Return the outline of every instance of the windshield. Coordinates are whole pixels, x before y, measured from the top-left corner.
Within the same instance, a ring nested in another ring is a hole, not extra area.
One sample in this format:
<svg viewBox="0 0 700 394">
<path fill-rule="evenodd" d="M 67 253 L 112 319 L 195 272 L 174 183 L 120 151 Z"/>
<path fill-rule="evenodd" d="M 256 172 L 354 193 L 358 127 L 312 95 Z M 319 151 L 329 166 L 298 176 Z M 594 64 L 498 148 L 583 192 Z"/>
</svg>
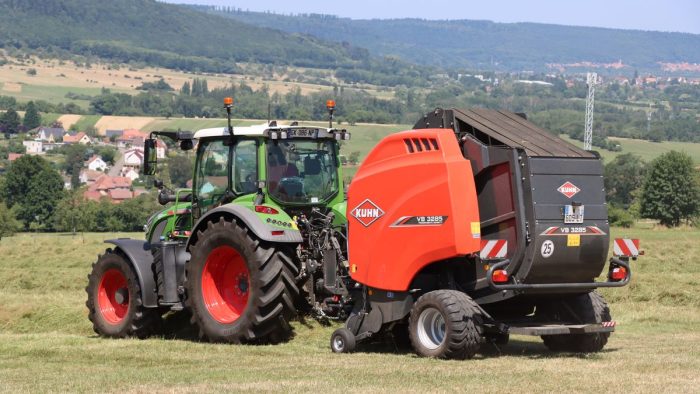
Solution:
<svg viewBox="0 0 700 394">
<path fill-rule="evenodd" d="M 306 203 L 319 203 L 334 195 L 338 190 L 337 165 L 335 158 L 335 144 L 331 141 L 307 140 L 289 140 L 285 141 L 267 141 L 267 177 L 269 194 L 281 202 Z"/>
</svg>

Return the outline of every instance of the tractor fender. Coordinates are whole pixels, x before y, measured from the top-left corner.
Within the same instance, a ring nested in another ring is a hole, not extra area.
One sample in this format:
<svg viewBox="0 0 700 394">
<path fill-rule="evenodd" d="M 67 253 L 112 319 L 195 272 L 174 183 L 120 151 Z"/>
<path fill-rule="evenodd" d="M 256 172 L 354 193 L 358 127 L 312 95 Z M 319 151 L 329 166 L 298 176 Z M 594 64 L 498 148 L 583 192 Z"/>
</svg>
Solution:
<svg viewBox="0 0 700 394">
<path fill-rule="evenodd" d="M 116 250 L 121 252 L 127 258 L 134 270 L 138 279 L 141 290 L 143 307 L 158 307 L 155 280 L 152 269 L 153 257 L 150 250 L 150 244 L 143 240 L 121 238 L 119 239 L 106 240 L 105 243 L 116 245 Z"/>
<path fill-rule="evenodd" d="M 259 239 L 270 242 L 281 243 L 302 243 L 303 239 L 299 230 L 289 228 L 284 230 L 284 234 L 280 235 L 273 235 L 272 231 L 278 231 L 282 229 L 273 227 L 264 222 L 253 212 L 249 209 L 245 207 L 233 204 L 228 205 L 224 205 L 209 211 L 199 219 L 193 228 L 191 237 L 188 242 L 188 249 L 191 244 L 195 242 L 198 232 L 206 226 L 208 221 L 217 221 L 219 216 L 230 217 L 234 217 L 242 221 Z"/>
</svg>

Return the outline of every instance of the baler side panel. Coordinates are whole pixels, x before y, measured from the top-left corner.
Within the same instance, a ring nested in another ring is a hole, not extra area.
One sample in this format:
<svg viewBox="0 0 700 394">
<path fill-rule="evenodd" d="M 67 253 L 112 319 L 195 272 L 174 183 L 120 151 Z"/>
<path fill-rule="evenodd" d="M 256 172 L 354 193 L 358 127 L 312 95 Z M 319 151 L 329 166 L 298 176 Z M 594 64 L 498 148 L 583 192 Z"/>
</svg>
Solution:
<svg viewBox="0 0 700 394">
<path fill-rule="evenodd" d="M 479 215 L 471 164 L 463 157 L 453 132 L 445 129 L 427 129 L 394 134 L 381 141 L 368 156 L 356 174 L 348 191 L 349 257 L 352 278 L 368 286 L 393 291 L 406 291 L 416 274 L 429 263 L 477 252 L 480 246 Z"/>
</svg>

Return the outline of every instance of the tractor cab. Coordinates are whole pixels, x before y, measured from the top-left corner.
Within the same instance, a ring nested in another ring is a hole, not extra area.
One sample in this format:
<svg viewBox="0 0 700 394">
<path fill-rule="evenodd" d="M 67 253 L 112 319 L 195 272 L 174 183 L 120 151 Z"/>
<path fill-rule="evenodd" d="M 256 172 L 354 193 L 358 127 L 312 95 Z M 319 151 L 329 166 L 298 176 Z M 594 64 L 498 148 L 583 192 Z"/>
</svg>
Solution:
<svg viewBox="0 0 700 394">
<path fill-rule="evenodd" d="M 271 121 L 249 126 L 232 127 L 230 114 L 231 104 L 225 102 L 229 125 L 225 127 L 201 129 L 194 133 L 184 132 L 154 132 L 144 145 L 144 174 L 154 175 L 157 163 L 154 137 L 161 136 L 176 140 L 185 151 L 196 147 L 196 158 L 192 181 L 192 189 L 183 189 L 173 192 L 163 187 L 158 201 L 164 205 L 174 202 L 177 209 L 168 209 L 156 215 L 154 219 L 165 219 L 169 216 L 168 224 L 157 228 L 149 223 L 148 230 L 156 230 L 147 237 L 152 241 L 177 237 L 189 237 L 196 222 L 210 211 L 224 205 L 231 204 L 246 208 L 260 215 L 264 207 L 272 208 L 268 211 L 295 214 L 317 208 L 327 211 L 344 201 L 339 149 L 339 141 L 350 140 L 350 134 L 346 130 L 333 128 L 332 119 L 335 103 L 331 99 L 326 103 L 330 116 L 328 127 L 307 126 L 294 122 L 287 124 Z M 284 218 L 278 217 L 274 220 L 291 221 Z"/>
<path fill-rule="evenodd" d="M 288 125 L 271 122 L 247 127 L 236 127 L 232 134 L 225 128 L 201 129 L 193 135 L 198 142 L 197 157 L 193 182 L 193 202 L 196 218 L 202 215 L 207 211 L 223 204 L 254 199 L 255 205 L 270 204 L 280 206 L 307 207 L 325 205 L 342 194 L 338 140 L 348 140 L 351 135 L 344 130 L 300 126 L 295 123 Z"/>
</svg>

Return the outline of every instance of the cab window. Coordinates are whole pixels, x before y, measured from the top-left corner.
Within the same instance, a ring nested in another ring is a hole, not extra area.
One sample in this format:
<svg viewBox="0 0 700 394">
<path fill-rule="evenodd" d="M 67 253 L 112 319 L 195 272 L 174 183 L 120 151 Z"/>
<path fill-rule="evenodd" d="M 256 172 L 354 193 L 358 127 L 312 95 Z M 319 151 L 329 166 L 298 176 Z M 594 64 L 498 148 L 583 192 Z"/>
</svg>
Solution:
<svg viewBox="0 0 700 394">
<path fill-rule="evenodd" d="M 222 140 L 204 142 L 201 148 L 202 152 L 200 156 L 199 167 L 197 173 L 195 189 L 198 200 L 202 206 L 206 206 L 216 203 L 225 195 L 228 184 L 228 170 L 227 166 L 228 160 L 229 147 L 225 145 Z"/>
<path fill-rule="evenodd" d="M 233 176 L 234 180 L 233 185 L 234 192 L 237 194 L 247 194 L 257 192 L 257 183 L 258 178 L 257 169 L 257 143 L 253 140 L 241 140 L 235 146 L 233 154 Z"/>
</svg>

